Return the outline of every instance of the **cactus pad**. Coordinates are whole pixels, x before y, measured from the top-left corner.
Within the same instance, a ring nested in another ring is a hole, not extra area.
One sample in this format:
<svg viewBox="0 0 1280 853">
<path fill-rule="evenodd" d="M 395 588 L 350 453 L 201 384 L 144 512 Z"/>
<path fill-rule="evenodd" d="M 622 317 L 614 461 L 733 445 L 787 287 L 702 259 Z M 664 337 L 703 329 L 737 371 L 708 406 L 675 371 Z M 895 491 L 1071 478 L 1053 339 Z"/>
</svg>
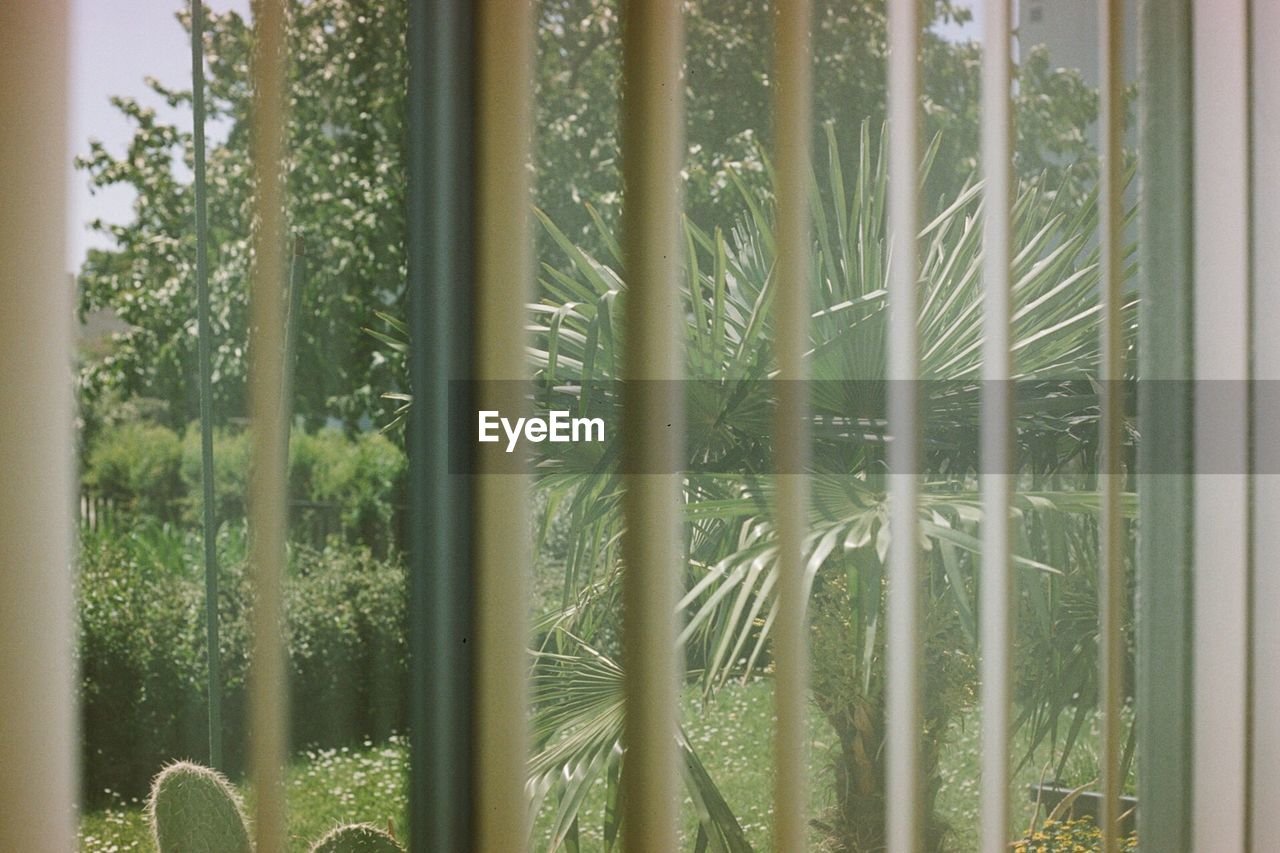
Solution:
<svg viewBox="0 0 1280 853">
<path fill-rule="evenodd" d="M 225 777 L 213 770 L 193 763 L 179 762 L 168 766 L 154 779 L 147 809 L 153 836 L 159 853 L 251 853 L 252 849 L 242 807 L 237 795 Z"/>
<path fill-rule="evenodd" d="M 311 849 L 311 853 L 403 853 L 403 849 L 389 833 L 368 824 L 351 824 L 335 828 L 318 841 Z"/>
</svg>

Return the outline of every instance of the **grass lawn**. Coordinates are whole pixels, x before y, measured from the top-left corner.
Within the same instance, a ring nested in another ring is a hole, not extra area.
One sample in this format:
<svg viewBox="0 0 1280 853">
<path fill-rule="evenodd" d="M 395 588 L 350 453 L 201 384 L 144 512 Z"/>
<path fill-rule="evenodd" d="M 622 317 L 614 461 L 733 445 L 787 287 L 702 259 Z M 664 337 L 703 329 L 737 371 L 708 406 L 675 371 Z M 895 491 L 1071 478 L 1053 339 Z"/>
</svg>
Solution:
<svg viewBox="0 0 1280 853">
<path fill-rule="evenodd" d="M 400 831 L 405 825 L 403 802 L 408 769 L 405 740 L 397 738 L 384 745 L 365 744 L 364 748 L 308 751 L 291 767 L 288 782 L 290 806 L 289 832 L 298 851 L 338 822 L 359 821 L 385 826 L 390 818 Z M 769 827 L 771 779 L 771 681 L 757 680 L 745 685 L 730 685 L 705 707 L 693 691 L 686 698 L 684 723 L 691 740 L 757 850 L 770 850 Z M 980 751 L 977 715 L 969 714 L 953 732 L 950 744 L 943 752 L 943 786 L 938 805 L 953 828 L 951 848 L 958 851 L 976 850 Z M 121 802 L 115 807 L 86 814 L 81 821 L 81 850 L 88 851 L 152 850 L 152 846 L 140 802 Z M 824 722 L 814 719 L 811 739 L 812 807 L 815 814 L 824 807 L 825 775 L 832 742 Z M 1033 807 L 1026 795 L 1027 785 L 1038 781 L 1052 753 L 1044 746 L 1016 778 L 1014 826 L 1024 830 L 1032 819 Z M 580 821 L 580 842 L 585 851 L 601 847 L 604 806 L 603 785 L 596 785 Z M 1067 781 L 1078 785 L 1096 777 L 1095 732 L 1083 736 L 1067 767 Z M 545 850 L 556 803 L 550 800 L 539 814 L 535 832 L 539 850 Z M 691 850 L 697 820 L 686 803 L 684 822 L 687 846 Z"/>
</svg>

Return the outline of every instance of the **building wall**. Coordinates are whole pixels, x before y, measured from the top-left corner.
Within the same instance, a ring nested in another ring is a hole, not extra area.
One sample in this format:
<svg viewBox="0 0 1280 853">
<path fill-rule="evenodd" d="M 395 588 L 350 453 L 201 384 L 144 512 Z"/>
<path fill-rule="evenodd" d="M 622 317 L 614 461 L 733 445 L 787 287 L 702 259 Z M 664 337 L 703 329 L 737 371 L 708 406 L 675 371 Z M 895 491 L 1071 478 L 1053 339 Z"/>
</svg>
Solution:
<svg viewBox="0 0 1280 853">
<path fill-rule="evenodd" d="M 1054 66 L 1079 69 L 1085 81 L 1096 87 L 1099 81 L 1098 18 L 1098 0 L 1020 0 L 1017 14 L 1019 50 L 1022 54 L 1039 44 L 1047 45 Z M 1125 5 L 1125 60 L 1126 80 L 1136 80 L 1137 54 L 1137 0 L 1126 0 Z"/>
</svg>

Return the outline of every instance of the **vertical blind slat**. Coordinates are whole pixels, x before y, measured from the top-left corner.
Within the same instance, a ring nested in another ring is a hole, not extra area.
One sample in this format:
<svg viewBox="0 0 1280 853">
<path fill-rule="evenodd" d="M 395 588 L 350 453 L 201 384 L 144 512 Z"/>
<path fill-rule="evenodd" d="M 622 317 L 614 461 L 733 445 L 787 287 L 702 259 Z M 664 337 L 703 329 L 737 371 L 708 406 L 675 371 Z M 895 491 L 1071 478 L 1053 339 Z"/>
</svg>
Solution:
<svg viewBox="0 0 1280 853">
<path fill-rule="evenodd" d="M 1126 587 L 1124 577 L 1125 535 L 1121 511 L 1121 496 L 1124 485 L 1120 459 L 1123 419 L 1124 346 L 1122 316 L 1123 281 L 1122 150 L 1124 127 L 1122 32 L 1124 12 L 1123 0 L 1099 0 L 1100 114 L 1100 168 L 1099 211 L 1102 320 L 1101 338 L 1102 372 L 1101 425 L 1102 492 L 1099 619 L 1102 746 L 1101 772 L 1103 849 L 1109 853 L 1119 850 L 1121 763 L 1120 710 L 1123 700 L 1123 673 L 1125 650 L 1122 634 L 1122 615 Z"/>
<path fill-rule="evenodd" d="M 806 602 L 805 566 L 802 551 L 808 519 L 808 479 L 806 474 L 809 446 L 806 350 L 809 344 L 810 230 L 808 196 L 811 171 L 811 58 L 809 36 L 810 0 L 789 0 L 780 4 L 775 19 L 775 81 L 774 102 L 777 155 L 777 189 L 778 255 L 775 269 L 776 295 L 775 347 L 778 363 L 778 406 L 773 430 L 778 474 L 776 508 L 779 537 L 779 608 L 774 633 L 776 731 L 775 735 L 774 822 L 775 850 L 805 850 L 807 817 L 806 740 L 807 683 Z"/>
<path fill-rule="evenodd" d="M 254 255 L 250 294 L 251 332 L 249 375 L 249 410 L 253 423 L 249 490 L 250 558 L 254 595 L 252 622 L 253 640 L 249 687 L 250 768 L 256 795 L 256 849 L 265 853 L 278 853 L 286 848 L 284 766 L 287 759 L 286 663 L 282 632 L 286 518 L 286 465 L 283 422 L 286 416 L 282 399 L 284 342 L 285 223 L 282 178 L 285 125 L 285 12 L 282 0 L 255 5 L 256 50 L 252 72 L 254 80 L 252 163 L 254 175 Z"/>
<path fill-rule="evenodd" d="M 921 705 L 920 575 L 917 514 L 920 429 L 918 391 L 917 279 L 919 266 L 917 240 L 919 220 L 917 196 L 919 152 L 919 71 L 917 61 L 920 38 L 920 12 L 918 0 L 890 0 L 888 11 L 888 131 L 891 135 L 888 196 L 891 251 L 889 290 L 888 393 L 890 525 L 891 543 L 889 552 L 886 653 L 887 663 L 887 828 L 889 853 L 914 853 L 920 846 L 919 827 L 922 816 L 920 767 Z"/>
<path fill-rule="evenodd" d="M 57 0 L 8 0 L 0 5 L 0 195 L 6 208 L 0 217 L 0 289 L 5 301 L 0 311 L 0 465 L 4 479 L 0 495 L 0 769 L 0 851 L 71 850 L 75 848 L 76 730 L 72 557 L 74 451 L 73 400 L 69 369 L 73 354 L 73 287 L 65 270 L 68 54 L 68 4 Z"/>
<path fill-rule="evenodd" d="M 681 480 L 678 474 L 684 428 L 680 395 L 682 306 L 679 295 L 680 199 L 679 182 L 684 150 L 682 81 L 683 27 L 679 0 L 630 0 L 624 5 L 622 151 L 624 191 L 623 244 L 626 283 L 622 449 L 625 529 L 622 542 L 624 577 L 625 754 L 622 781 L 624 846 L 631 851 L 676 849 L 678 768 L 676 745 L 679 691 L 676 608 L 683 555 L 681 539 Z"/>
<path fill-rule="evenodd" d="M 282 628 L 284 616 L 283 576 L 284 572 L 285 496 L 284 403 L 279 393 L 284 381 L 284 205 L 282 163 L 284 156 L 284 4 L 278 0 L 255 5 L 256 52 L 253 61 L 253 202 L 256 223 L 250 298 L 250 370 L 248 399 L 253 426 L 248 504 L 250 524 L 250 561 L 253 584 L 253 644 L 248 695 L 252 780 L 256 796 L 256 848 L 267 853 L 285 849 L 284 763 L 288 760 L 287 710 L 285 658 Z"/>
<path fill-rule="evenodd" d="M 485 0 L 477 4 L 477 245 L 476 366 L 478 407 L 524 416 L 526 306 L 531 292 L 532 260 L 528 213 L 532 83 L 533 7 L 527 0 Z M 526 704 L 528 700 L 528 598 L 531 544 L 526 526 L 512 521 L 529 517 L 526 475 L 505 465 L 495 444 L 482 449 L 475 487 L 476 529 L 485 533 L 476 538 L 477 607 L 476 740 L 477 778 L 476 809 L 476 850 L 503 853 L 524 849 L 527 841 L 525 781 L 528 746 Z"/>
<path fill-rule="evenodd" d="M 1246 850 L 1247 789 L 1248 615 L 1248 479 L 1246 475 L 1248 408 L 1242 380 L 1249 376 L 1248 163 L 1247 0 L 1224 0 L 1193 5 L 1194 94 L 1194 225 L 1195 440 L 1196 467 L 1194 592 L 1193 843 L 1196 850 Z"/>
<path fill-rule="evenodd" d="M 471 4 L 460 0 L 411 0 L 407 41 L 409 70 L 407 120 L 409 190 L 406 215 L 409 305 L 409 382 L 415 398 L 408 421 L 409 565 L 409 718 L 411 761 L 409 805 L 410 841 L 415 853 L 469 849 L 473 809 L 471 644 L 465 643 L 472 631 L 471 498 L 470 477 L 450 475 L 450 462 L 465 456 L 472 437 L 461 438 L 451 423 L 450 411 L 466 412 L 466 384 L 450 380 L 469 378 L 472 226 L 469 202 L 472 192 L 471 82 L 473 63 Z"/>
<path fill-rule="evenodd" d="M 1190 190 L 1192 150 L 1191 0 L 1147 0 L 1142 4 L 1139 117 L 1142 176 L 1139 248 L 1139 322 L 1138 447 L 1140 529 L 1136 589 L 1137 670 L 1136 703 L 1138 789 L 1143 801 L 1136 820 L 1144 851 L 1183 851 L 1190 848 L 1191 784 L 1191 634 L 1192 476 L 1158 468 L 1162 464 L 1182 464 L 1191 458 L 1192 298 L 1192 202 Z"/>
<path fill-rule="evenodd" d="M 1002 853 L 1007 850 L 1010 812 L 1009 761 L 1012 584 L 1010 507 L 1013 479 L 1011 364 L 1011 266 L 1010 217 L 1013 196 L 1011 90 L 1011 29 L 1010 0 L 988 0 L 984 8 L 986 26 L 982 62 L 982 164 L 984 183 L 984 293 L 983 394 L 981 411 L 983 531 L 983 551 L 980 581 L 980 672 L 982 711 L 981 844 L 985 853 Z"/>
<path fill-rule="evenodd" d="M 1280 420 L 1280 338 L 1274 326 L 1280 313 L 1280 203 L 1280 76 L 1275 73 L 1274 57 L 1280 54 L 1280 3 L 1253 3 L 1250 12 L 1252 72 L 1252 208 L 1253 298 L 1252 310 L 1255 393 L 1252 403 L 1254 450 L 1258 473 L 1253 479 L 1254 498 L 1253 555 L 1253 712 L 1251 789 L 1256 802 L 1250 813 L 1252 851 L 1280 850 L 1280 808 L 1276 807 L 1280 783 L 1280 727 L 1271 719 L 1280 705 L 1280 585 L 1280 475 L 1280 439 L 1274 427 Z"/>
</svg>

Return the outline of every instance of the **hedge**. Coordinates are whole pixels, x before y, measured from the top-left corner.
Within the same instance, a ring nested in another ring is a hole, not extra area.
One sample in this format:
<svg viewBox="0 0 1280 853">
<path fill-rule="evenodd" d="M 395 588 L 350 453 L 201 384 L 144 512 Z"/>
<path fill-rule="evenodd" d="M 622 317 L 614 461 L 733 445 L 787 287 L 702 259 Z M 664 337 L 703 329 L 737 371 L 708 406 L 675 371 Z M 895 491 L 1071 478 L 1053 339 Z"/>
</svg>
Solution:
<svg viewBox="0 0 1280 853">
<path fill-rule="evenodd" d="M 141 422 L 135 422 L 116 426 L 103 433 L 94 443 L 88 455 L 82 477 L 85 485 L 123 503 L 127 509 L 168 518 L 186 490 L 182 464 L 183 454 L 182 442 L 178 435 L 165 427 Z"/>
<path fill-rule="evenodd" d="M 198 567 L 198 539 L 190 536 L 182 549 L 190 558 L 175 560 L 173 543 L 145 541 L 175 536 L 167 528 L 144 525 L 125 534 L 110 530 L 84 535 L 78 572 L 83 794 L 89 806 L 109 800 L 108 791 L 127 798 L 143 795 L 154 772 L 171 759 L 208 760 L 203 576 Z M 366 549 L 330 547 L 322 551 L 294 548 L 285 585 L 292 743 L 295 747 L 340 745 L 384 737 L 406 725 L 405 571 L 398 559 L 378 560 Z M 245 714 L 250 588 L 243 559 L 243 536 L 224 535 L 219 546 L 225 557 L 219 603 L 224 700 L 225 770 L 235 776 L 245 762 Z"/>
<path fill-rule="evenodd" d="M 402 449 L 381 433 L 367 432 L 349 436 L 338 429 L 324 428 L 311 433 L 295 429 L 290 442 L 290 496 L 295 505 L 319 505 L 333 514 L 335 531 L 347 542 L 367 544 L 385 555 L 388 543 L 397 542 L 396 515 L 405 500 L 406 459 Z M 143 422 L 133 422 L 104 428 L 96 435 L 85 459 L 82 481 L 88 488 L 115 501 L 129 515 L 146 515 L 199 527 L 203 503 L 200 431 L 194 423 L 181 435 L 165 427 Z M 244 519 L 250 455 L 250 435 L 243 429 L 219 428 L 215 430 L 214 489 L 218 520 L 233 522 Z"/>
</svg>

